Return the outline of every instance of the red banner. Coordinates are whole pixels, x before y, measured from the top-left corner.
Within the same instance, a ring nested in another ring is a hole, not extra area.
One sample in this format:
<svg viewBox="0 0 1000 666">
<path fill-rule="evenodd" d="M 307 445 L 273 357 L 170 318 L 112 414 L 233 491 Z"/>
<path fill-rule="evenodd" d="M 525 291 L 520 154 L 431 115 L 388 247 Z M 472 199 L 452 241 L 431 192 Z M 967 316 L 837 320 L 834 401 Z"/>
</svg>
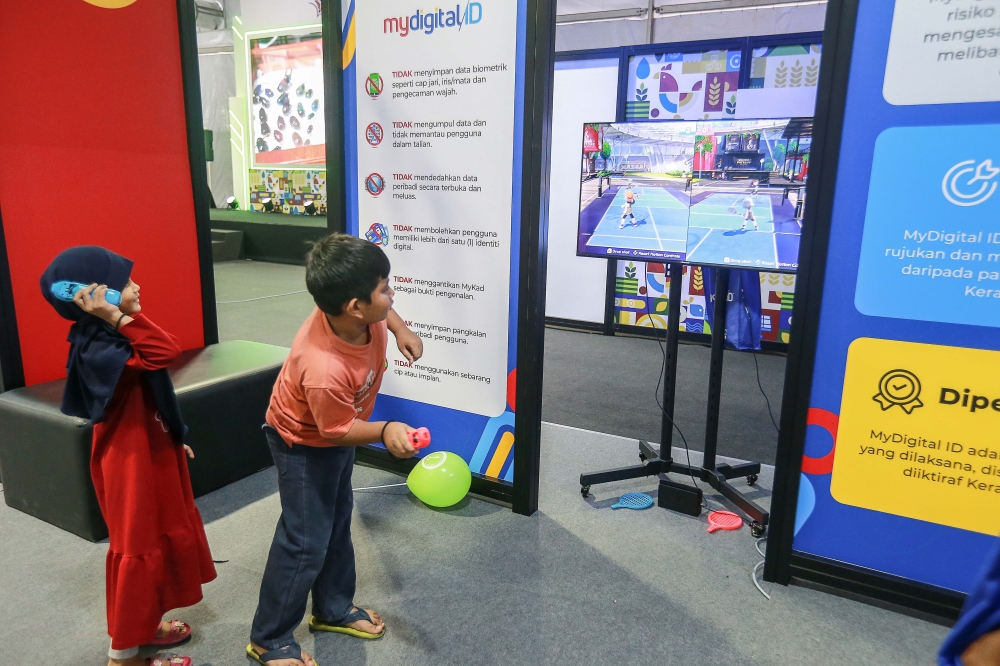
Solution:
<svg viewBox="0 0 1000 666">
<path fill-rule="evenodd" d="M 597 153 L 602 151 L 601 142 L 599 133 L 597 129 L 589 125 L 584 125 L 584 132 L 583 153 Z"/>
<path fill-rule="evenodd" d="M 143 307 L 152 319 L 179 337 L 185 349 L 203 346 L 201 292 L 194 209 L 187 141 L 176 3 L 171 0 L 138 0 L 121 8 L 106 8 L 80 0 L 38 0 L 4 3 L 0 25 L 0 71 L 16 73 L 5 88 L 0 120 L 5 136 L 0 145 L 0 201 L 26 383 L 30 385 L 65 376 L 67 321 L 60 319 L 40 294 L 39 278 L 50 261 L 63 249 L 82 244 L 102 245 L 135 261 L 134 280 L 141 286 Z M 123 4 L 121 0 L 98 2 L 112 7 Z"/>
</svg>

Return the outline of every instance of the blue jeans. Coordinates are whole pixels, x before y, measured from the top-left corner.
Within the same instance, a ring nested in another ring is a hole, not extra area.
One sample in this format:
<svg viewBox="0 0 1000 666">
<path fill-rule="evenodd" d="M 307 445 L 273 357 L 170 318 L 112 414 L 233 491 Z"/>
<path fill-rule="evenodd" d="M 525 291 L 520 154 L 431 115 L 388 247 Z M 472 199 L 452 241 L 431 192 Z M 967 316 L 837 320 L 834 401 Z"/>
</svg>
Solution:
<svg viewBox="0 0 1000 666">
<path fill-rule="evenodd" d="M 312 592 L 313 616 L 337 625 L 352 610 L 356 583 L 355 556 L 350 532 L 353 503 L 351 479 L 355 457 L 354 447 L 332 447 L 288 446 L 275 429 L 265 425 L 264 429 L 277 470 L 282 513 L 275 531 L 260 589 L 259 602 L 252 625 L 251 640 L 259 646 L 271 650 L 294 644 L 293 633 L 304 617 L 308 595 Z"/>
</svg>

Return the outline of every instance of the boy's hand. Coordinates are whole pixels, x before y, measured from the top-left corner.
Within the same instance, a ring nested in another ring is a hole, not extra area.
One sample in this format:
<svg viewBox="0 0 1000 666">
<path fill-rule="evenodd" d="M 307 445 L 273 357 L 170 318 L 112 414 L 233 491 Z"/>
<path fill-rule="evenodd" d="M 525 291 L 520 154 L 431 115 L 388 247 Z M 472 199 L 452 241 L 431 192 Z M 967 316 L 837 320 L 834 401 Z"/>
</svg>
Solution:
<svg viewBox="0 0 1000 666">
<path fill-rule="evenodd" d="M 105 295 L 108 290 L 107 285 L 100 285 L 93 283 L 75 293 L 72 300 L 85 312 L 98 317 L 108 323 L 114 325 L 123 314 L 119 308 L 107 302 Z"/>
<path fill-rule="evenodd" d="M 420 359 L 423 353 L 423 346 L 422 339 L 407 328 L 403 327 L 403 329 L 395 333 L 396 340 L 398 349 L 411 364 Z"/>
<path fill-rule="evenodd" d="M 412 458 L 417 452 L 408 436 L 409 433 L 414 431 L 415 429 L 404 423 L 398 422 L 391 422 L 385 428 L 383 437 L 383 441 L 387 449 L 397 458 Z"/>
</svg>

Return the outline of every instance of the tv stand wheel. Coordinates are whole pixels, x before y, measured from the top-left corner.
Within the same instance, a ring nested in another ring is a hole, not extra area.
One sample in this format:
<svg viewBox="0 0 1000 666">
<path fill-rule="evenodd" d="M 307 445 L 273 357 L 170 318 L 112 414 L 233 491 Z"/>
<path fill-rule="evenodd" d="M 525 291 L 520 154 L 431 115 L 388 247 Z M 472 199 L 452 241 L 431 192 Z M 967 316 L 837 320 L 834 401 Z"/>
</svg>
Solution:
<svg viewBox="0 0 1000 666">
<path fill-rule="evenodd" d="M 638 455 L 639 459 L 641 463 L 645 464 L 647 460 L 647 458 L 644 454 L 640 452 Z"/>
<path fill-rule="evenodd" d="M 750 528 L 752 536 L 756 538 L 759 538 L 765 535 L 766 528 L 758 522 L 755 521 L 750 523 Z"/>
<path fill-rule="evenodd" d="M 746 477 L 747 485 L 751 486 L 755 485 L 758 480 L 758 475 L 756 474 L 751 474 Z"/>
<path fill-rule="evenodd" d="M 583 498 L 587 498 L 589 495 L 590 490 L 590 486 L 588 485 L 584 485 L 586 486 L 581 486 L 581 494 Z"/>
</svg>

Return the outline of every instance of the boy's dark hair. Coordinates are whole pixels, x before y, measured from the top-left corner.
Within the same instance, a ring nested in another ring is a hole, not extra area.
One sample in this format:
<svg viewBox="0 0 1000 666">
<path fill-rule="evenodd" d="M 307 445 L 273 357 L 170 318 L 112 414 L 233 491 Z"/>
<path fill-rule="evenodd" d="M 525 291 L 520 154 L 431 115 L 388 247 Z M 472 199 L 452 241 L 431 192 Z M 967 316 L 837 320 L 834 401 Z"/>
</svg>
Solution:
<svg viewBox="0 0 1000 666">
<path fill-rule="evenodd" d="M 306 259 L 306 285 L 316 304 L 323 312 L 335 316 L 341 314 L 346 303 L 355 298 L 367 303 L 371 303 L 371 295 L 381 281 L 390 275 L 390 262 L 380 247 L 360 238 L 344 234 L 334 233 L 313 243 Z"/>
</svg>

